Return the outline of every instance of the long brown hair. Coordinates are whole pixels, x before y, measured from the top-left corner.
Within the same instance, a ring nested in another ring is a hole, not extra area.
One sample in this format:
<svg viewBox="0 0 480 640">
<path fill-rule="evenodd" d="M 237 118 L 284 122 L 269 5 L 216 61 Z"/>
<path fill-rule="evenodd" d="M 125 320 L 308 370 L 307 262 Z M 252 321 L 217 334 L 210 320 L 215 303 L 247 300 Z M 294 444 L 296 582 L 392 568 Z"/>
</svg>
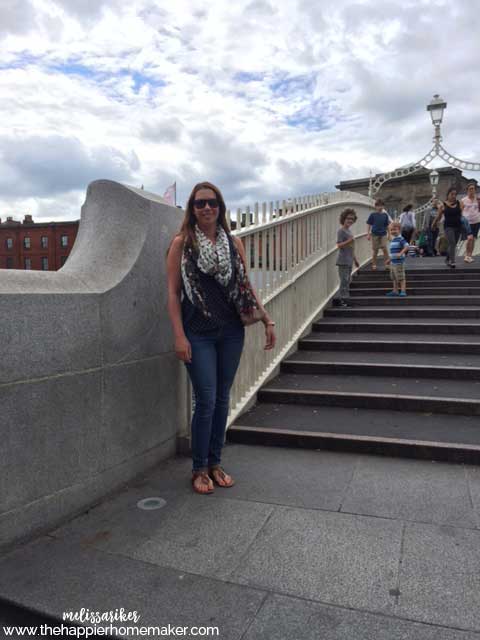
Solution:
<svg viewBox="0 0 480 640">
<path fill-rule="evenodd" d="M 193 203 L 197 192 L 201 189 L 211 189 L 215 194 L 219 204 L 219 209 L 218 224 L 220 224 L 227 234 L 231 233 L 226 217 L 226 205 L 222 194 L 218 187 L 207 181 L 196 184 L 193 188 L 186 204 L 185 215 L 179 233 L 183 238 L 187 245 L 194 246 L 196 242 L 194 230 L 196 221 L 193 211 L 194 208 Z"/>
</svg>

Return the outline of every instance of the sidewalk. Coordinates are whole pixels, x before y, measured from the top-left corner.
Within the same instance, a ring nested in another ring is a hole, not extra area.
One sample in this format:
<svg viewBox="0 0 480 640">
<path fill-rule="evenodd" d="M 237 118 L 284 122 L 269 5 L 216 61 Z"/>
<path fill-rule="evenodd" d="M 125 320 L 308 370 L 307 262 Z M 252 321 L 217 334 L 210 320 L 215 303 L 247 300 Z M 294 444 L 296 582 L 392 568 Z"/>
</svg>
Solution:
<svg viewBox="0 0 480 640">
<path fill-rule="evenodd" d="M 237 480 L 237 486 L 205 497 L 192 494 L 189 482 L 190 461 L 184 457 L 167 462 L 112 498 L 41 539 L 20 548 L 0 560 L 0 597 L 60 618 L 63 611 L 109 611 L 119 608 L 140 613 L 140 625 L 219 626 L 221 640 L 375 640 L 475 640 L 480 631 L 480 468 L 420 461 L 256 446 L 227 445 L 224 464 Z M 136 507 L 139 499 L 161 497 L 167 504 L 158 510 L 144 511 Z"/>
</svg>

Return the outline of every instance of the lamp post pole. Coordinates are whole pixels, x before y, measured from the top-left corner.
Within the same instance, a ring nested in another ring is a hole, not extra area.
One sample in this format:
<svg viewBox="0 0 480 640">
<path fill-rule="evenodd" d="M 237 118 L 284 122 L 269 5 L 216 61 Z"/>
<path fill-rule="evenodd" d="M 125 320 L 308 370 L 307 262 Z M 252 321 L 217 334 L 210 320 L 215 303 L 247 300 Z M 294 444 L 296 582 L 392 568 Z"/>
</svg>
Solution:
<svg viewBox="0 0 480 640">
<path fill-rule="evenodd" d="M 432 200 L 436 198 L 437 194 L 437 187 L 439 180 L 439 175 L 438 171 L 434 170 L 432 170 L 429 175 L 429 178 L 432 189 Z"/>
</svg>

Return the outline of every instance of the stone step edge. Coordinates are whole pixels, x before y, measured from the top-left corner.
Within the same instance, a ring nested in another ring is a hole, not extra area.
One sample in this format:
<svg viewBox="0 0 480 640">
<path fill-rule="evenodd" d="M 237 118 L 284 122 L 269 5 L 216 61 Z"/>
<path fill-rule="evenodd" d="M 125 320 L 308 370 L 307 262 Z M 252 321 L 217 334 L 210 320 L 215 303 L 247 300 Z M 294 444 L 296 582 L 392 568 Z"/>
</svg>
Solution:
<svg viewBox="0 0 480 640">
<path fill-rule="evenodd" d="M 428 286 L 420 287 L 415 284 L 409 283 L 407 281 L 407 292 L 416 291 L 422 293 L 426 291 L 438 291 L 441 296 L 449 296 L 451 291 L 453 295 L 456 291 L 460 295 L 470 295 L 469 292 L 474 291 L 476 296 L 476 292 L 480 290 L 480 283 L 478 287 L 461 287 L 453 285 L 449 286 L 443 286 L 434 287 Z M 350 294 L 354 293 L 357 295 L 367 295 L 371 292 L 381 292 L 391 290 L 392 286 L 391 280 L 388 284 L 386 282 L 384 287 L 354 287 L 350 289 Z M 426 297 L 434 294 L 425 294 Z"/>
<path fill-rule="evenodd" d="M 444 294 L 439 295 L 416 295 L 414 300 L 420 302 L 423 300 L 428 301 L 432 300 L 445 299 L 448 301 L 450 300 L 454 301 L 447 306 L 452 306 L 455 301 L 459 299 L 472 298 L 477 298 L 480 306 L 480 295 L 476 295 L 474 296 L 466 294 L 452 295 Z M 376 300 L 383 299 L 386 297 L 383 295 L 365 295 L 363 299 L 370 300 Z M 392 301 L 398 300 L 404 302 L 399 298 L 392 298 Z"/>
<path fill-rule="evenodd" d="M 376 363 L 340 362 L 322 361 L 286 360 L 281 363 L 281 372 L 308 374 L 310 369 L 318 370 L 324 369 L 333 375 L 341 375 L 350 372 L 355 374 L 366 375 L 388 375 L 404 377 L 413 377 L 449 379 L 453 377 L 470 380 L 480 380 L 480 367 L 457 366 L 427 365 L 388 363 Z"/>
<path fill-rule="evenodd" d="M 456 274 L 469 274 L 480 275 L 480 268 L 476 267 L 465 268 L 462 263 L 460 267 L 460 262 L 456 263 L 456 268 L 452 269 L 448 268 L 445 263 L 437 268 L 414 269 L 412 263 L 406 265 L 407 271 L 410 266 L 410 272 L 420 276 L 437 275 L 442 273 L 451 275 Z M 362 269 L 356 273 L 356 277 L 380 277 L 389 271 L 382 265 L 382 267 L 376 270 L 367 269 L 365 270 Z M 457 260 L 460 256 L 456 256 Z"/>
<path fill-rule="evenodd" d="M 414 322 L 413 326 L 430 327 L 459 327 L 476 328 L 480 327 L 480 323 L 464 323 L 456 324 L 445 321 L 432 324 L 431 322 Z M 358 323 L 352 320 L 347 319 L 343 319 L 340 321 L 325 321 L 324 317 L 316 320 L 312 323 L 312 327 L 319 327 L 320 329 L 325 326 L 359 326 Z M 373 320 L 366 323 L 362 323 L 360 326 L 367 324 L 377 326 L 385 326 L 389 327 L 395 325 L 386 325 L 382 322 Z M 398 322 L 398 326 L 402 326 L 407 327 L 412 325 L 412 323 L 405 322 L 403 323 Z"/>
<path fill-rule="evenodd" d="M 319 406 L 337 406 L 347 408 L 372 408 L 418 412 L 439 413 L 453 415 L 480 415 L 480 401 L 473 398 L 444 398 L 432 396 L 422 396 L 403 394 L 336 391 L 327 391 L 303 389 L 269 388 L 260 388 L 257 397 L 259 402 L 276 402 L 280 404 L 289 404 L 290 399 L 296 404 L 319 404 Z M 400 409 L 395 409 L 395 405 L 400 405 Z"/>
<path fill-rule="evenodd" d="M 406 352 L 424 353 L 440 353 L 451 354 L 456 353 L 478 355 L 480 352 L 480 342 L 476 343 L 462 342 L 443 342 L 439 340 L 431 341 L 396 340 L 392 338 L 384 341 L 372 338 L 370 339 L 346 339 L 325 337 L 317 339 L 309 338 L 304 338 L 298 341 L 298 349 L 303 351 L 307 350 L 310 351 L 321 350 L 327 346 L 325 350 L 358 351 L 375 351 L 375 347 L 381 347 L 382 352 L 397 352 L 402 349 Z M 444 334 L 437 334 L 437 338 L 442 335 Z"/>
<path fill-rule="evenodd" d="M 441 461 L 462 464 L 480 465 L 480 446 L 458 443 L 448 443 L 440 442 L 348 434 L 337 434 L 326 432 L 316 432 L 288 429 L 252 427 L 235 424 L 227 430 L 227 439 L 231 442 L 243 444 L 260 444 L 270 446 L 299 447 L 309 449 L 320 449 L 350 453 L 360 453 L 367 454 Z"/>
<path fill-rule="evenodd" d="M 455 319 L 456 317 L 473 319 L 480 318 L 480 307 L 460 307 L 454 306 L 448 307 L 437 305 L 432 305 L 428 307 L 411 305 L 407 306 L 395 305 L 390 306 L 386 305 L 379 305 L 375 306 L 357 306 L 344 308 L 340 307 L 327 307 L 325 308 L 323 317 L 375 317 L 376 313 L 380 317 L 400 317 L 451 318 Z M 408 316 L 404 315 L 408 310 Z"/>
<path fill-rule="evenodd" d="M 402 323 L 397 320 L 391 323 L 378 322 L 372 321 L 358 323 L 352 320 L 348 321 L 343 320 L 332 322 L 315 321 L 312 325 L 312 331 L 315 333 L 332 333 L 336 329 L 340 332 L 348 330 L 357 333 L 362 331 L 369 332 L 365 327 L 371 327 L 373 331 L 378 330 L 382 333 L 390 332 L 395 333 L 405 331 L 405 333 L 414 333 L 417 328 L 419 333 L 432 334 L 437 334 L 442 333 L 442 329 L 449 328 L 444 333 L 448 335 L 475 333 L 480 333 L 480 323 L 459 324 L 444 322 L 439 323 L 417 322 L 406 322 Z"/>
<path fill-rule="evenodd" d="M 465 286 L 469 285 L 471 283 L 480 283 L 480 277 L 476 278 L 466 278 L 462 277 L 457 279 L 453 278 L 434 278 L 430 277 L 426 278 L 419 278 L 415 276 L 410 272 L 406 272 L 407 279 L 411 280 L 419 284 L 430 283 L 433 285 L 440 285 L 444 283 L 452 284 L 456 283 L 460 283 Z M 353 277 L 351 281 L 351 285 L 371 285 L 375 286 L 385 282 L 391 281 L 389 274 L 383 278 L 366 279 Z"/>
</svg>

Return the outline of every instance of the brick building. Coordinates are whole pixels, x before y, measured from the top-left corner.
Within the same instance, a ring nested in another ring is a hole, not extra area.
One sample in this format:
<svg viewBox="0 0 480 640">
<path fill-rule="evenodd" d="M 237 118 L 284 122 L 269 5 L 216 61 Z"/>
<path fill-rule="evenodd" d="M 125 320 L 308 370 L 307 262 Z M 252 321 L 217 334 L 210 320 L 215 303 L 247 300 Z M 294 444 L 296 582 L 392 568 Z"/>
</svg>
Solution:
<svg viewBox="0 0 480 640">
<path fill-rule="evenodd" d="M 25 215 L 22 222 L 9 217 L 4 221 L 0 220 L 0 268 L 43 270 L 59 270 L 63 265 L 71 251 L 78 231 L 79 221 L 40 223 L 35 223 L 30 215 Z"/>
</svg>

